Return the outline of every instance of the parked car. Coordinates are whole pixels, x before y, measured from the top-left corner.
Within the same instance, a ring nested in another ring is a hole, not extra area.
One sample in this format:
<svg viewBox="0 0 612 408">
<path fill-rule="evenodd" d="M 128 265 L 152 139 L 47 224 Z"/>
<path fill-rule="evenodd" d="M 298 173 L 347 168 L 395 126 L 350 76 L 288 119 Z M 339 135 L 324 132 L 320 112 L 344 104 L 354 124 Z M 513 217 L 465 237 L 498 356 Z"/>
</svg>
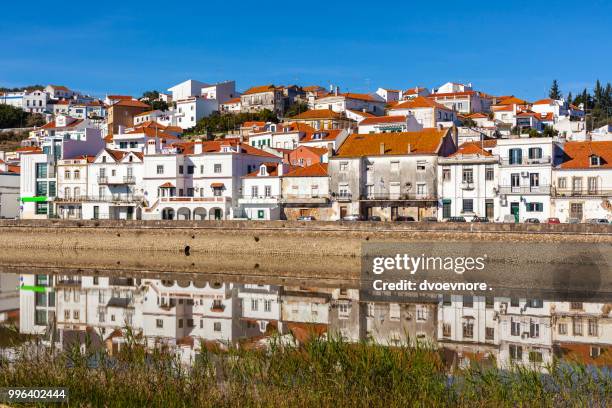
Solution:
<svg viewBox="0 0 612 408">
<path fill-rule="evenodd" d="M 466 221 L 465 217 L 461 216 L 451 216 L 453 217 L 449 217 L 446 222 L 460 222 L 465 223 Z"/>
<path fill-rule="evenodd" d="M 486 217 L 480 217 L 476 216 L 472 218 L 471 222 L 476 223 L 476 222 L 483 223 L 488 223 L 489 221 L 490 220 Z"/>
<path fill-rule="evenodd" d="M 362 219 L 360 215 L 348 215 L 343 218 L 342 217 L 342 221 L 359 221 Z"/>
<path fill-rule="evenodd" d="M 312 216 L 301 216 L 296 219 L 299 221 L 313 221 L 316 219 Z"/>
<path fill-rule="evenodd" d="M 368 219 L 368 221 L 377 222 L 383 221 L 382 220 L 380 216 L 371 216 Z"/>
<path fill-rule="evenodd" d="M 410 216 L 399 216 L 394 220 L 397 222 L 414 222 L 416 221 L 414 217 Z"/>
<path fill-rule="evenodd" d="M 423 217 L 422 221 L 425 222 L 438 222 L 437 218 L 435 217 Z"/>
<path fill-rule="evenodd" d="M 540 222 L 540 220 L 536 218 L 529 218 L 525 219 L 524 223 L 530 223 L 539 224 Z"/>
<path fill-rule="evenodd" d="M 578 224 L 580 223 L 580 219 L 576 218 L 569 218 L 567 222 L 570 224 Z"/>
<path fill-rule="evenodd" d="M 552 217 L 551 217 L 546 220 L 547 225 L 548 224 L 559 224 L 561 223 L 559 219 L 560 218 Z"/>
<path fill-rule="evenodd" d="M 609 224 L 609 222 L 607 219 L 603 218 L 595 218 L 591 219 L 588 219 L 586 222 L 590 224 Z"/>
</svg>

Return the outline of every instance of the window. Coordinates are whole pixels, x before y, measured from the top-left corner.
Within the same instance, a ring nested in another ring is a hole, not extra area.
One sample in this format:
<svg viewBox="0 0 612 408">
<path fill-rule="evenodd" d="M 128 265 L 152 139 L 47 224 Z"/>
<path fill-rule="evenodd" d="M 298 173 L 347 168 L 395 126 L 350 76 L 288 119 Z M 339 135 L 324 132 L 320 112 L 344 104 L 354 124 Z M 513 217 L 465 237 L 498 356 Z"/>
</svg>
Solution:
<svg viewBox="0 0 612 408">
<path fill-rule="evenodd" d="M 443 297 L 443 305 L 446 306 L 450 306 L 452 303 L 451 299 L 451 295 L 448 294 L 444 294 Z"/>
<path fill-rule="evenodd" d="M 485 170 L 485 179 L 486 181 L 490 181 L 494 180 L 494 167 L 490 166 L 487 166 Z"/>
<path fill-rule="evenodd" d="M 582 336 L 583 334 L 582 322 L 582 318 L 578 317 L 574 317 L 576 318 L 573 318 L 572 327 L 573 325 L 573 332 L 574 336 Z"/>
<path fill-rule="evenodd" d="M 258 306 L 259 302 L 258 299 L 251 299 L 251 311 L 258 311 Z"/>
<path fill-rule="evenodd" d="M 200 174 L 204 174 L 204 165 L 200 165 Z M 246 172 L 248 173 L 251 171 Z"/>
<path fill-rule="evenodd" d="M 560 178 L 558 178 L 558 188 L 562 189 L 566 189 L 567 187 L 567 179 L 564 177 Z"/>
<path fill-rule="evenodd" d="M 519 307 L 519 299 L 517 298 L 511 298 L 510 305 L 512 307 Z"/>
<path fill-rule="evenodd" d="M 159 174 L 163 174 L 164 172 L 164 166 L 162 165 L 157 165 L 156 168 L 156 173 Z"/>
<path fill-rule="evenodd" d="M 251 196 L 254 197 L 258 197 L 258 186 L 252 186 L 251 189 Z"/>
<path fill-rule="evenodd" d="M 78 310 L 74 310 L 76 311 L 73 311 L 73 316 L 74 320 L 79 320 L 80 316 L 80 314 Z"/>
<path fill-rule="evenodd" d="M 562 335 L 566 335 L 567 333 L 567 324 L 565 323 L 559 323 L 558 326 L 558 334 Z"/>
<path fill-rule="evenodd" d="M 163 328 L 163 319 L 156 319 L 156 328 Z"/>
<path fill-rule="evenodd" d="M 473 169 L 471 168 L 463 168 L 462 180 L 464 184 L 465 183 L 472 184 L 473 182 Z"/>
<path fill-rule="evenodd" d="M 263 210 L 258 210 L 258 219 L 264 219 L 265 217 L 265 211 Z"/>
<path fill-rule="evenodd" d="M 214 322 L 213 326 L 214 330 L 214 331 L 219 332 L 221 331 L 221 323 L 219 322 Z"/>
<path fill-rule="evenodd" d="M 580 192 L 582 189 L 582 178 L 578 177 L 574 177 L 572 181 L 572 189 L 573 191 Z"/>
<path fill-rule="evenodd" d="M 464 321 L 463 326 L 463 337 L 466 338 L 473 338 L 473 330 L 474 326 L 472 321 L 470 320 L 466 320 L 468 321 Z"/>
<path fill-rule="evenodd" d="M 220 163 L 216 163 L 215 165 L 214 163 L 214 173 L 221 173 L 222 171 L 222 165 Z"/>
<path fill-rule="evenodd" d="M 530 179 L 530 187 L 539 187 L 539 173 L 530 173 L 529 177 Z"/>
<path fill-rule="evenodd" d="M 539 363 L 543 361 L 543 357 L 542 352 L 538 351 L 530 351 L 529 354 L 529 361 Z"/>
<path fill-rule="evenodd" d="M 532 147 L 534 148 L 529 148 L 528 155 L 529 153 L 529 159 L 538 159 L 542 158 L 542 149 L 538 147 Z"/>
<path fill-rule="evenodd" d="M 490 296 L 486 296 L 485 299 L 485 308 L 489 309 L 494 307 L 494 297 Z"/>
<path fill-rule="evenodd" d="M 590 318 L 592 319 L 588 319 L 588 335 L 591 336 L 597 337 L 598 335 L 598 322 L 596 318 Z"/>
<path fill-rule="evenodd" d="M 473 213 L 473 199 L 463 199 L 463 203 L 462 212 L 465 213 Z"/>
<path fill-rule="evenodd" d="M 37 163 L 36 166 L 36 178 L 47 178 L 47 164 L 45 163 Z"/>
<path fill-rule="evenodd" d="M 527 212 L 543 212 L 543 203 L 537 203 L 533 202 L 531 203 L 527 203 L 526 206 Z"/>
<path fill-rule="evenodd" d="M 105 303 L 105 296 L 104 291 L 100 290 L 98 293 L 98 303 L 102 304 Z"/>
<path fill-rule="evenodd" d="M 79 180 L 80 178 L 80 170 L 74 170 L 74 171 L 73 175 L 75 180 Z"/>
<path fill-rule="evenodd" d="M 64 320 L 69 320 L 70 318 L 70 310 L 64 310 Z"/>
<path fill-rule="evenodd" d="M 183 165 L 179 165 L 178 168 L 179 174 L 183 174 L 184 172 L 184 167 Z"/>
<path fill-rule="evenodd" d="M 427 193 L 427 185 L 424 183 L 418 183 L 417 186 L 417 194 L 420 195 L 426 195 Z"/>
<path fill-rule="evenodd" d="M 423 305 L 416 305 L 416 317 L 417 321 L 426 321 L 428 318 L 428 310 L 427 306 Z"/>
<path fill-rule="evenodd" d="M 600 166 L 601 164 L 601 157 L 594 155 L 593 154 L 590 158 L 590 162 L 591 166 Z"/>
<path fill-rule="evenodd" d="M 519 148 L 514 148 L 509 150 L 509 163 L 510 165 L 517 164 L 521 164 L 522 162 L 522 150 Z"/>
<path fill-rule="evenodd" d="M 65 170 L 64 177 L 66 179 L 70 179 L 71 174 L 70 170 Z"/>
<path fill-rule="evenodd" d="M 466 308 L 472 308 L 473 306 L 473 297 L 471 296 L 464 295 L 462 301 L 463 299 L 463 307 Z"/>
<path fill-rule="evenodd" d="M 527 302 L 527 306 L 530 308 L 543 308 L 543 300 L 541 299 L 531 299 Z"/>
<path fill-rule="evenodd" d="M 511 335 L 514 336 L 520 336 L 520 332 L 521 326 L 520 321 L 516 321 L 513 319 L 511 319 Z"/>
<path fill-rule="evenodd" d="M 188 173 L 189 174 L 194 174 L 194 169 L 196 168 L 192 165 L 191 165 L 187 167 Z"/>
<path fill-rule="evenodd" d="M 183 319 L 178 319 L 178 328 L 183 328 Z"/>
<path fill-rule="evenodd" d="M 597 177 L 588 177 L 587 182 L 587 186 L 589 194 L 590 193 L 596 193 L 598 190 L 598 182 Z"/>
<path fill-rule="evenodd" d="M 590 357 L 592 358 L 596 358 L 600 356 L 601 354 L 601 348 L 596 346 L 591 346 L 590 349 Z"/>
<path fill-rule="evenodd" d="M 392 161 L 391 164 L 390 168 L 392 172 L 399 172 L 400 166 L 400 165 L 399 161 Z"/>
<path fill-rule="evenodd" d="M 36 184 L 36 196 L 47 196 L 48 190 L 48 183 L 45 181 L 37 181 Z"/>
<path fill-rule="evenodd" d="M 442 171 L 442 180 L 445 181 L 449 181 L 451 178 L 451 173 L 450 168 L 443 168 Z"/>
<path fill-rule="evenodd" d="M 485 339 L 488 340 L 494 340 L 494 335 L 495 329 L 491 327 L 486 327 L 485 330 Z"/>
<path fill-rule="evenodd" d="M 426 162 L 424 161 L 418 161 L 417 164 L 417 171 L 424 172 L 426 168 Z"/>
<path fill-rule="evenodd" d="M 271 308 L 272 302 L 271 300 L 264 300 L 264 311 L 267 312 L 271 312 Z"/>
<path fill-rule="evenodd" d="M 35 211 L 37 215 L 46 215 L 48 212 L 48 203 L 44 202 L 37 202 L 35 206 Z"/>
<path fill-rule="evenodd" d="M 190 318 L 191 319 L 187 319 L 187 327 L 191 327 L 190 328 L 194 327 L 194 320 Z"/>
<path fill-rule="evenodd" d="M 100 310 L 99 313 L 98 319 L 100 323 L 104 323 L 105 321 L 105 314 L 104 310 Z"/>
<path fill-rule="evenodd" d="M 393 321 L 399 321 L 400 319 L 400 308 L 399 304 L 395 303 L 390 303 L 389 306 L 389 312 L 390 320 Z"/>
<path fill-rule="evenodd" d="M 265 197 L 271 197 L 271 186 L 267 185 L 266 185 L 264 189 L 265 194 L 264 192 Z"/>
<path fill-rule="evenodd" d="M 533 338 L 538 338 L 539 336 L 540 331 L 539 330 L 539 323 L 533 322 L 535 321 L 530 321 L 530 337 Z"/>
<path fill-rule="evenodd" d="M 509 351 L 510 359 L 513 360 L 522 360 L 522 346 L 515 345 L 511 344 L 510 346 L 509 344 Z"/>
<path fill-rule="evenodd" d="M 443 337 L 450 337 L 451 335 L 451 324 L 449 323 L 443 323 L 442 332 L 443 330 Z"/>
<path fill-rule="evenodd" d="M 346 172 L 348 169 L 348 162 L 340 162 L 339 167 L 339 171 L 344 172 Z"/>
<path fill-rule="evenodd" d="M 520 174 L 518 173 L 512 173 L 511 176 L 511 187 L 520 187 Z"/>
</svg>

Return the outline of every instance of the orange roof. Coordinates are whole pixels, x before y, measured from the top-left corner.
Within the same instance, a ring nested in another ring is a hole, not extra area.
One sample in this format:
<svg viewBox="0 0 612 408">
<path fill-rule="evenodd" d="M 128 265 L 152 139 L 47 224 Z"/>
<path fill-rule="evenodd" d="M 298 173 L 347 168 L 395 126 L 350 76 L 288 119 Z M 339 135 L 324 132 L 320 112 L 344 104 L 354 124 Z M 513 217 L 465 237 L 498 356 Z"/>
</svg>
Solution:
<svg viewBox="0 0 612 408">
<path fill-rule="evenodd" d="M 150 106 L 140 101 L 134 100 L 122 99 L 110 106 L 113 107 L 117 106 L 126 107 L 132 107 L 145 108 L 150 109 Z"/>
<path fill-rule="evenodd" d="M 143 116 L 148 115 L 156 111 L 157 110 L 150 110 L 148 111 L 147 111 L 134 115 L 135 117 L 139 116 Z"/>
<path fill-rule="evenodd" d="M 267 176 L 272 177 L 278 176 L 278 166 L 280 163 L 271 162 L 267 162 L 265 163 L 261 163 L 266 166 L 267 172 Z M 256 171 L 251 172 L 244 176 L 245 177 L 257 177 L 260 173 L 259 166 Z M 291 166 L 290 167 L 289 171 L 290 171 L 295 168 Z"/>
<path fill-rule="evenodd" d="M 449 108 L 430 99 L 422 96 L 418 96 L 413 99 L 406 101 L 394 106 L 390 110 L 408 109 L 431 108 L 435 108 L 439 109 L 450 110 Z"/>
<path fill-rule="evenodd" d="M 250 88 L 243 93 L 243 95 L 246 95 L 259 93 L 268 92 L 276 90 L 276 88 L 273 84 L 269 84 L 271 85 L 258 86 Z"/>
<path fill-rule="evenodd" d="M 112 156 L 115 161 L 118 161 L 122 159 L 126 153 L 126 152 L 115 150 L 110 149 L 106 148 L 105 151 Z"/>
<path fill-rule="evenodd" d="M 353 134 L 348 137 L 342 145 L 337 153 L 336 157 L 350 157 L 373 156 L 381 155 L 380 150 L 382 146 L 384 149 L 384 155 L 408 155 L 408 145 L 410 145 L 410 154 L 437 154 L 442 142 L 449 129 L 440 130 L 432 128 L 429 128 L 414 132 L 381 133 L 377 134 Z"/>
<path fill-rule="evenodd" d="M 159 188 L 171 188 L 175 187 L 172 183 L 168 182 L 165 183 L 159 186 Z"/>
<path fill-rule="evenodd" d="M 547 99 L 542 99 L 537 101 L 532 104 L 534 105 L 546 105 L 550 104 L 554 102 L 554 100 L 550 98 L 545 98 Z"/>
<path fill-rule="evenodd" d="M 478 112 L 479 113 L 474 113 L 466 116 L 464 117 L 472 119 L 477 118 L 488 118 L 488 116 L 482 113 Z"/>
<path fill-rule="evenodd" d="M 349 111 L 353 113 L 361 116 L 365 118 L 372 117 L 377 117 L 377 116 L 368 112 L 366 112 L 354 110 L 346 109 Z"/>
<path fill-rule="evenodd" d="M 32 146 L 23 146 L 25 147 L 20 147 L 16 149 L 16 152 L 42 152 L 42 150 L 40 147 Z"/>
<path fill-rule="evenodd" d="M 612 141 L 584 141 L 582 142 L 567 142 L 562 146 L 566 159 L 559 167 L 563 169 L 574 169 L 605 168 L 607 169 L 612 168 Z M 590 161 L 590 157 L 594 155 L 601 157 L 601 166 L 591 166 Z"/>
<path fill-rule="evenodd" d="M 52 87 L 56 90 L 58 90 L 69 91 L 69 90 L 66 86 L 58 85 L 49 85 Z"/>
<path fill-rule="evenodd" d="M 321 90 L 323 90 L 326 88 L 322 88 L 324 87 L 313 85 L 315 86 L 308 86 L 301 88 L 306 92 L 313 92 Z"/>
<path fill-rule="evenodd" d="M 132 96 L 126 95 L 107 95 L 107 98 L 113 100 L 131 100 L 133 99 Z"/>
<path fill-rule="evenodd" d="M 302 145 L 290 151 L 295 152 L 299 150 L 308 150 L 313 153 L 320 156 L 325 154 L 328 153 L 328 149 L 326 148 L 317 147 L 305 145 Z"/>
<path fill-rule="evenodd" d="M 20 166 L 16 165 L 7 165 L 7 169 L 8 171 L 13 173 L 20 174 Z"/>
<path fill-rule="evenodd" d="M 316 110 L 308 110 L 291 118 L 294 120 L 313 119 L 338 119 L 342 118 L 342 114 L 341 114 L 330 109 L 320 109 Z"/>
<path fill-rule="evenodd" d="M 52 121 L 40 127 L 43 129 L 47 129 L 64 128 L 56 126 L 56 121 Z M 85 120 L 81 119 L 78 119 L 68 124 L 64 127 L 66 128 L 73 127 L 74 127 L 83 122 Z"/>
<path fill-rule="evenodd" d="M 424 87 L 417 87 L 419 86 L 412 88 L 408 89 L 403 92 L 405 95 L 416 94 L 421 91 L 427 89 Z"/>
<path fill-rule="evenodd" d="M 247 121 L 242 124 L 242 127 L 264 127 L 266 123 L 267 122 L 261 121 Z"/>
<path fill-rule="evenodd" d="M 213 188 L 222 188 L 224 187 L 224 183 L 220 182 L 214 182 L 209 185 Z"/>
<path fill-rule="evenodd" d="M 268 152 L 251 146 L 245 143 L 240 143 L 235 139 L 228 139 L 226 140 L 219 140 L 196 142 L 191 142 L 181 143 L 180 147 L 182 148 L 184 154 L 194 154 L 194 145 L 197 143 L 201 143 L 203 153 L 216 153 L 221 152 L 221 147 L 226 146 L 239 147 L 239 153 L 272 158 L 278 158 L 278 157 Z"/>
<path fill-rule="evenodd" d="M 287 173 L 285 177 L 324 177 L 328 176 L 328 163 L 316 163 L 312 165 L 305 167 L 298 167 L 294 170 Z"/>
<path fill-rule="evenodd" d="M 524 100 L 512 96 L 501 100 L 497 105 L 503 105 L 501 106 L 508 105 L 524 105 L 528 103 Z"/>
<path fill-rule="evenodd" d="M 307 132 L 300 141 L 300 143 L 315 142 L 327 141 L 331 141 L 335 140 L 342 131 L 341 129 L 330 129 L 332 130 L 327 130 Z M 320 135 L 317 139 L 315 135 Z"/>
<path fill-rule="evenodd" d="M 369 94 L 349 93 L 347 93 L 341 94 L 347 98 L 361 100 L 373 102 L 379 102 L 384 103 L 384 101 L 380 100 Z"/>
<path fill-rule="evenodd" d="M 240 103 L 241 100 L 240 97 L 237 97 L 235 98 L 230 99 L 222 104 L 226 105 L 232 104 L 236 104 Z"/>
<path fill-rule="evenodd" d="M 455 153 L 450 155 L 449 157 L 454 157 L 460 155 L 474 155 L 491 156 L 493 155 L 482 148 L 480 142 L 466 142 L 461 145 Z"/>
<path fill-rule="evenodd" d="M 400 115 L 396 115 L 398 116 L 391 116 L 373 117 L 367 118 L 360 122 L 359 125 L 369 125 L 383 123 L 402 123 L 406 122 L 406 116 Z"/>
</svg>

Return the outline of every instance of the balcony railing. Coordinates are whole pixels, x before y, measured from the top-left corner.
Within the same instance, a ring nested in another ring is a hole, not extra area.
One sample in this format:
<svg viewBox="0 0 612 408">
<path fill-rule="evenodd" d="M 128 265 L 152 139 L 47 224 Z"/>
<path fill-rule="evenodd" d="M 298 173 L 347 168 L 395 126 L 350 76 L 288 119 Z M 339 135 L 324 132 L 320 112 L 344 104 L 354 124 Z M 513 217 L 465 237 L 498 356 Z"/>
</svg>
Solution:
<svg viewBox="0 0 612 408">
<path fill-rule="evenodd" d="M 342 191 L 338 193 L 332 193 L 332 198 L 333 196 L 336 201 L 341 201 L 345 202 L 348 201 L 352 201 L 352 193 Z"/>
<path fill-rule="evenodd" d="M 392 201 L 413 200 L 428 201 L 437 200 L 437 197 L 431 194 L 407 193 L 396 194 L 390 193 L 371 193 L 360 196 L 360 200 L 365 201 L 372 201 L 381 200 Z"/>
<path fill-rule="evenodd" d="M 612 189 L 604 189 L 600 188 L 588 189 L 576 189 L 568 188 L 570 189 L 552 188 L 552 195 L 558 197 L 593 197 L 608 196 L 612 196 Z"/>
<path fill-rule="evenodd" d="M 550 194 L 551 190 L 551 185 L 541 185 L 539 186 L 499 186 L 499 194 Z"/>
<path fill-rule="evenodd" d="M 233 201 L 231 197 L 223 196 L 201 197 L 183 197 L 177 196 L 175 197 L 161 197 L 160 200 L 162 202 L 196 202 L 194 203 L 202 202 L 225 203 Z"/>
<path fill-rule="evenodd" d="M 519 159 L 507 158 L 502 158 L 500 163 L 504 166 L 515 166 L 526 165 L 551 164 L 551 156 L 543 156 L 539 158 L 533 158 L 523 157 Z"/>
<path fill-rule="evenodd" d="M 98 184 L 101 185 L 110 185 L 131 184 L 135 184 L 136 181 L 134 176 L 127 176 L 119 177 L 117 176 L 113 177 L 103 176 L 99 176 L 98 179 Z"/>
<path fill-rule="evenodd" d="M 144 197 L 140 195 L 124 194 L 106 194 L 108 195 L 96 196 L 87 196 L 85 195 L 73 197 L 59 197 L 54 201 L 61 202 L 110 202 L 133 203 L 139 203 L 144 201 Z"/>
</svg>

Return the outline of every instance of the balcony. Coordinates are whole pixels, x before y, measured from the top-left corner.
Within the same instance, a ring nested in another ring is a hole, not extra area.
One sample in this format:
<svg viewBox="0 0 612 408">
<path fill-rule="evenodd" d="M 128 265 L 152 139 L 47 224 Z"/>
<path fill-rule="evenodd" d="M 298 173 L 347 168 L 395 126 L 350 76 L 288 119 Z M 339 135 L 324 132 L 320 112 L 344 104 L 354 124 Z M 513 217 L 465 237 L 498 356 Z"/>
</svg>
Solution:
<svg viewBox="0 0 612 408">
<path fill-rule="evenodd" d="M 612 189 L 602 189 L 598 188 L 590 189 L 576 189 L 568 188 L 570 189 L 552 188 L 552 195 L 556 197 L 612 197 Z"/>
<path fill-rule="evenodd" d="M 128 185 L 132 184 L 132 185 L 136 183 L 135 177 L 131 176 L 117 177 L 119 176 L 111 177 L 103 176 L 99 176 L 97 180 L 99 185 Z"/>
<path fill-rule="evenodd" d="M 328 194 L 324 194 L 320 195 L 316 194 L 290 194 L 282 197 L 282 201 L 286 203 L 329 203 L 330 199 Z"/>
<path fill-rule="evenodd" d="M 139 195 L 125 194 L 107 194 L 109 195 L 95 196 L 79 196 L 79 202 L 99 202 L 122 203 L 135 204 L 143 202 L 145 200 L 143 196 Z M 72 198 L 62 198 L 58 201 L 72 200 L 69 202 L 72 202 L 76 199 Z"/>
<path fill-rule="evenodd" d="M 352 201 L 352 193 L 344 191 L 342 191 L 338 193 L 337 194 L 333 193 L 332 194 L 336 201 L 341 202 L 348 202 Z"/>
<path fill-rule="evenodd" d="M 398 194 L 390 193 L 371 193 L 360 196 L 360 201 L 437 201 L 437 197 L 431 194 L 407 193 Z"/>
<path fill-rule="evenodd" d="M 464 190 L 473 190 L 475 187 L 473 182 L 463 182 L 462 184 L 461 182 L 460 188 Z"/>
<path fill-rule="evenodd" d="M 178 196 L 174 197 L 161 197 L 159 202 L 170 203 L 174 202 L 179 203 L 187 203 L 191 202 L 196 203 L 231 203 L 232 199 L 231 197 L 223 196 L 201 197 L 183 197 Z"/>
<path fill-rule="evenodd" d="M 512 166 L 535 165 L 543 165 L 551 163 L 551 156 L 543 156 L 539 158 L 531 158 L 523 157 L 518 160 L 509 158 L 501 158 L 501 166 Z"/>
<path fill-rule="evenodd" d="M 244 195 L 239 198 L 239 204 L 275 204 L 280 202 L 282 196 L 271 196 L 273 195 L 268 196 L 262 195 L 263 196 L 255 195 Z"/>
<path fill-rule="evenodd" d="M 539 186 L 499 186 L 499 194 L 550 194 L 551 190 L 551 185 L 541 185 Z"/>
</svg>

